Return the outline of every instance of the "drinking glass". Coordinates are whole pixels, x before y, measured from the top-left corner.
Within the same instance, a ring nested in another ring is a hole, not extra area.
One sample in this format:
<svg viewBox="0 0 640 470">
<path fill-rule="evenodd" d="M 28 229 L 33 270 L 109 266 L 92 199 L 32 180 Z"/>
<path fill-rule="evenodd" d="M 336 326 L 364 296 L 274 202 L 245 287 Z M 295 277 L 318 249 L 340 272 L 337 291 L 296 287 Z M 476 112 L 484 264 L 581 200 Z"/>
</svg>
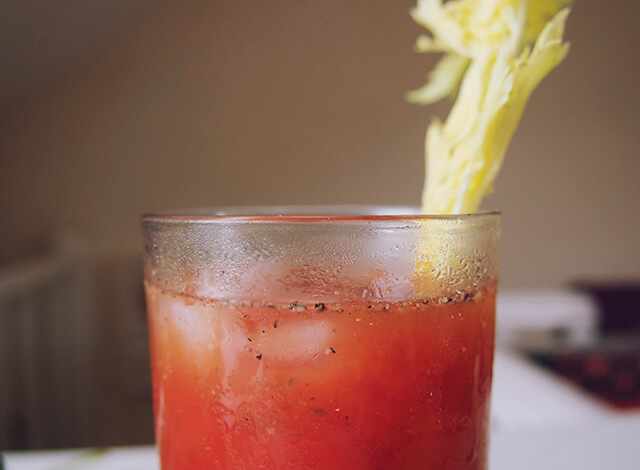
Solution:
<svg viewBox="0 0 640 470">
<path fill-rule="evenodd" d="M 487 469 L 489 407 L 494 346 L 495 300 L 498 268 L 499 214 L 424 216 L 409 208 L 347 207 L 264 207 L 185 211 L 145 215 L 142 221 L 145 246 L 145 286 L 149 321 L 156 438 L 163 470 L 238 469 Z"/>
</svg>

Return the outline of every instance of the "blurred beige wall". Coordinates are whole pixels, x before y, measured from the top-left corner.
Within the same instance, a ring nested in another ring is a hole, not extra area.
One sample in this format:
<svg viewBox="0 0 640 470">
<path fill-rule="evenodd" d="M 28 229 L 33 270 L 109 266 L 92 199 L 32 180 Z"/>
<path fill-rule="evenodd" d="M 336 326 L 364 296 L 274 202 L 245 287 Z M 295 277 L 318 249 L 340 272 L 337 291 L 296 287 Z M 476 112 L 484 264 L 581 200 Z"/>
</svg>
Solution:
<svg viewBox="0 0 640 470">
<path fill-rule="evenodd" d="M 423 180 L 423 135 L 433 115 L 445 116 L 447 103 L 426 109 L 404 103 L 402 93 L 420 85 L 433 60 L 414 53 L 411 46 L 420 31 L 407 14 L 414 1 L 217 1 L 188 1 L 173 4 L 152 2 L 86 67 L 34 95 L 2 120 L 0 130 L 1 243 L 0 260 L 7 263 L 35 249 L 50 231 L 65 229 L 85 234 L 101 259 L 112 259 L 141 251 L 138 216 L 149 210 L 191 206 L 333 203 L 418 204 Z M 639 155 L 640 93 L 639 86 L 640 3 L 578 0 L 567 27 L 572 50 L 566 62 L 543 83 L 534 95 L 510 150 L 495 192 L 485 206 L 504 212 L 502 279 L 506 287 L 553 285 L 577 279 L 640 279 Z"/>
</svg>

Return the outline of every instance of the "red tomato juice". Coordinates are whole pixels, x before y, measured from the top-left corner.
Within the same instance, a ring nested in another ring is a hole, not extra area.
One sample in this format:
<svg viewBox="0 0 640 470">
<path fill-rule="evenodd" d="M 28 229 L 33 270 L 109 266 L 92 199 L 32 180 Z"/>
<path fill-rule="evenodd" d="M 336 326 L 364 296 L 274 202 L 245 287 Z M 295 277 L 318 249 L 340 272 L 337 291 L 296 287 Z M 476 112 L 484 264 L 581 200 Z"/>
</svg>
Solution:
<svg viewBox="0 0 640 470">
<path fill-rule="evenodd" d="M 147 285 L 151 346 L 156 436 L 163 470 L 246 469 L 475 469 L 487 469 L 488 416 L 494 344 L 495 287 L 487 286 L 475 292 L 419 301 L 386 303 L 356 302 L 275 304 L 267 302 L 220 301 L 164 291 L 152 285 Z"/>
</svg>

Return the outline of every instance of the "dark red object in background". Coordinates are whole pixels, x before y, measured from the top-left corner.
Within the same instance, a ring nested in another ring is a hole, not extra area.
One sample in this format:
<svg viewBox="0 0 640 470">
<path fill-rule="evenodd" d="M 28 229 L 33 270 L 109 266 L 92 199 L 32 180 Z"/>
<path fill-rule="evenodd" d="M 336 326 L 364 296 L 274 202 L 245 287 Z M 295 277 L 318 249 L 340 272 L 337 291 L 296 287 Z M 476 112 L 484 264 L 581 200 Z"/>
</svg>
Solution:
<svg viewBox="0 0 640 470">
<path fill-rule="evenodd" d="M 616 284 L 579 283 L 574 287 L 592 296 L 599 308 L 598 336 L 589 342 L 577 344 L 557 344 L 554 348 L 529 352 L 535 361 L 561 375 L 599 397 L 609 404 L 619 409 L 640 408 L 640 285 L 628 283 Z"/>
<path fill-rule="evenodd" d="M 591 295 L 599 307 L 600 314 L 599 328 L 602 336 L 613 335 L 636 336 L 640 343 L 640 284 L 629 283 L 607 284 L 585 283 L 576 283 L 576 289 Z"/>
<path fill-rule="evenodd" d="M 535 361 L 549 368 L 601 398 L 611 405 L 619 409 L 640 408 L 640 341 L 636 338 L 610 338 L 612 339 L 581 346 L 568 346 L 557 349 L 552 352 L 539 352 L 531 354 Z"/>
</svg>

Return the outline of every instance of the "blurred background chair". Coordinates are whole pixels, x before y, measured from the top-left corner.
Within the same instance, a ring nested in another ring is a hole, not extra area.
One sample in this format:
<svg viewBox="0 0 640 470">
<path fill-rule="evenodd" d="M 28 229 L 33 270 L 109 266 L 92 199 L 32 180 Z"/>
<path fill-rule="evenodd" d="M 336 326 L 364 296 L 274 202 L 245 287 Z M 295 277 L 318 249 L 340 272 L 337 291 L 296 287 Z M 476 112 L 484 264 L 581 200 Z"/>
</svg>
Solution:
<svg viewBox="0 0 640 470">
<path fill-rule="evenodd" d="M 17 449 L 80 445 L 84 437 L 91 434 L 96 382 L 95 372 L 96 342 L 95 320 L 86 245 L 82 240 L 70 237 L 58 237 L 53 241 L 51 250 L 42 256 L 0 270 L 0 382 L 0 448 Z"/>
</svg>

